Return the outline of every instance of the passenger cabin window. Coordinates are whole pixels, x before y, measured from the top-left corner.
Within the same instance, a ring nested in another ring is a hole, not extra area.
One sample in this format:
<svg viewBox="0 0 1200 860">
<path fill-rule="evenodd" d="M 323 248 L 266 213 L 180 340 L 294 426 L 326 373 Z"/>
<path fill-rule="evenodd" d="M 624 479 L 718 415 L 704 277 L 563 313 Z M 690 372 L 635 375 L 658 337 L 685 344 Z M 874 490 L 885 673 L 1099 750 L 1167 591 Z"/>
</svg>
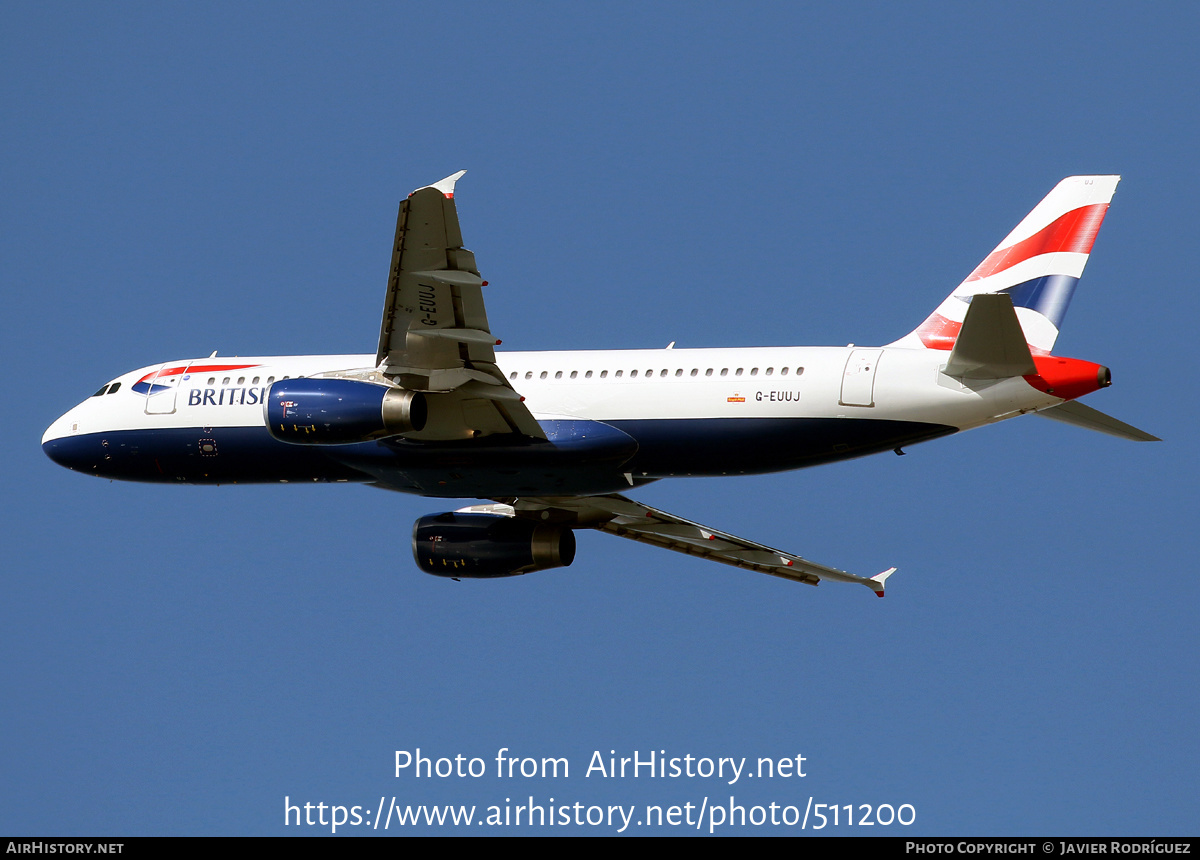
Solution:
<svg viewBox="0 0 1200 860">
<path fill-rule="evenodd" d="M 589 370 L 585 372 L 585 378 L 592 378 L 593 374 L 593 371 Z"/>
<path fill-rule="evenodd" d="M 258 385 L 260 381 L 260 377 L 259 376 L 255 376 L 252 380 L 252 385 Z"/>
</svg>

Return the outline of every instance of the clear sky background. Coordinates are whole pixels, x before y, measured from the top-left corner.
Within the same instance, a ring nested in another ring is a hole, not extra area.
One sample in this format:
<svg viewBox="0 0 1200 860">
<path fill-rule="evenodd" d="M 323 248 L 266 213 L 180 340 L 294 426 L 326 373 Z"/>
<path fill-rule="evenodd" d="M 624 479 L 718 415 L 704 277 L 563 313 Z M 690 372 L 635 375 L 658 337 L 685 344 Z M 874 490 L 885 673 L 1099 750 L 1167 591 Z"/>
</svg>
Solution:
<svg viewBox="0 0 1200 860">
<path fill-rule="evenodd" d="M 6 387 L 0 611 L 0 832 L 11 834 L 284 834 L 284 800 L 376 808 L 382 795 L 406 803 L 677 804 L 913 804 L 916 824 L 824 833 L 1195 835 L 1197 782 L 1196 333 L 1198 14 L 1191 4 L 519 4 L 7 4 L 0 11 L 0 259 Z M 573 567 L 506 580 L 456 583 L 422 575 L 411 561 L 410 524 L 447 503 L 353 486 L 174 487 L 97 481 L 55 466 L 38 449 L 44 427 L 113 376 L 154 362 L 193 356 L 369 352 L 375 347 L 398 200 L 411 190 L 468 167 L 456 195 L 464 234 L 484 273 L 492 331 L 516 349 L 882 344 L 913 328 L 1061 177 L 1082 172 L 1124 174 L 1056 348 L 1112 367 L 1114 384 L 1086 402 L 1165 439 L 1140 445 L 1031 417 L 878 457 L 767 477 L 660 482 L 635 496 L 671 512 L 863 574 L 898 565 L 884 601 L 853 585 L 812 588 L 583 531 Z M 806 758 L 804 779 L 607 779 L 583 774 L 592 754 Z M 568 757 L 569 780 L 394 778 L 395 749 L 432 755 Z"/>
</svg>

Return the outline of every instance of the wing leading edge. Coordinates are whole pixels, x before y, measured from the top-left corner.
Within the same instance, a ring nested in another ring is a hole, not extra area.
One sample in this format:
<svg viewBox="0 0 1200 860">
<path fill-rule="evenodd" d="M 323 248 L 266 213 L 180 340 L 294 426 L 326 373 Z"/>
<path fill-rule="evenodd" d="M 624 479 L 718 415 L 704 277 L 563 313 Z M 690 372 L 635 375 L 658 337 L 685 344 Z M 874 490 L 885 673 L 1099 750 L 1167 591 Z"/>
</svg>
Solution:
<svg viewBox="0 0 1200 860">
<path fill-rule="evenodd" d="M 797 555 L 716 530 L 634 501 L 614 493 L 606 496 L 498 499 L 495 504 L 470 506 L 462 511 L 524 517 L 552 523 L 567 523 L 573 526 L 590 528 L 682 553 L 811 585 L 818 585 L 822 579 L 866 585 L 880 597 L 884 596 L 886 579 L 897 569 L 891 568 L 873 577 L 863 577 L 813 562 Z"/>
</svg>

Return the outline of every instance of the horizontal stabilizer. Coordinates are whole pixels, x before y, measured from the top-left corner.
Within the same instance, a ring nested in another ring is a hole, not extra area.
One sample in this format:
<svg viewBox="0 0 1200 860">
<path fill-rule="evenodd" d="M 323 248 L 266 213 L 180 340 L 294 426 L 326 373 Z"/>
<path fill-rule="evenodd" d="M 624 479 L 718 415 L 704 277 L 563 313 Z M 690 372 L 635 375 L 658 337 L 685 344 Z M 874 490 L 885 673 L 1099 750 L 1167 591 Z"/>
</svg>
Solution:
<svg viewBox="0 0 1200 860">
<path fill-rule="evenodd" d="M 1077 401 L 1068 401 L 1058 405 L 1035 413 L 1041 416 L 1121 438 L 1139 441 L 1161 441 L 1160 438 L 1132 426 Z"/>
<path fill-rule="evenodd" d="M 984 379 L 999 379 L 1036 374 L 1036 368 L 1015 311 L 1011 297 L 1006 294 L 980 294 L 972 297 L 963 324 L 952 349 L 945 373 L 949 376 Z"/>
</svg>

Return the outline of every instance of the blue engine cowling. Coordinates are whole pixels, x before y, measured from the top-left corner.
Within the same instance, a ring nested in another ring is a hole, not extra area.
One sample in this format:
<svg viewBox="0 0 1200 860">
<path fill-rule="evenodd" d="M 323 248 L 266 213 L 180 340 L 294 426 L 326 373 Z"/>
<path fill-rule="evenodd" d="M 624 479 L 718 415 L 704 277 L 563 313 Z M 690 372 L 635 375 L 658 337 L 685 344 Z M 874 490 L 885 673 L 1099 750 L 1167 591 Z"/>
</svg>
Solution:
<svg viewBox="0 0 1200 860">
<path fill-rule="evenodd" d="M 413 551 L 416 562 L 422 571 L 435 575 L 458 578 L 487 578 L 509 576 L 570 565 L 574 559 L 576 544 L 572 530 L 566 526 L 541 523 L 520 518 L 491 514 L 453 512 L 427 516 L 416 521 L 413 531 Z"/>
<path fill-rule="evenodd" d="M 264 404 L 267 428 L 273 437 L 285 442 L 314 445 L 356 443 L 424 429 L 428 412 L 424 394 L 405 389 L 349 379 L 325 378 L 279 379 L 268 390 Z"/>
</svg>

